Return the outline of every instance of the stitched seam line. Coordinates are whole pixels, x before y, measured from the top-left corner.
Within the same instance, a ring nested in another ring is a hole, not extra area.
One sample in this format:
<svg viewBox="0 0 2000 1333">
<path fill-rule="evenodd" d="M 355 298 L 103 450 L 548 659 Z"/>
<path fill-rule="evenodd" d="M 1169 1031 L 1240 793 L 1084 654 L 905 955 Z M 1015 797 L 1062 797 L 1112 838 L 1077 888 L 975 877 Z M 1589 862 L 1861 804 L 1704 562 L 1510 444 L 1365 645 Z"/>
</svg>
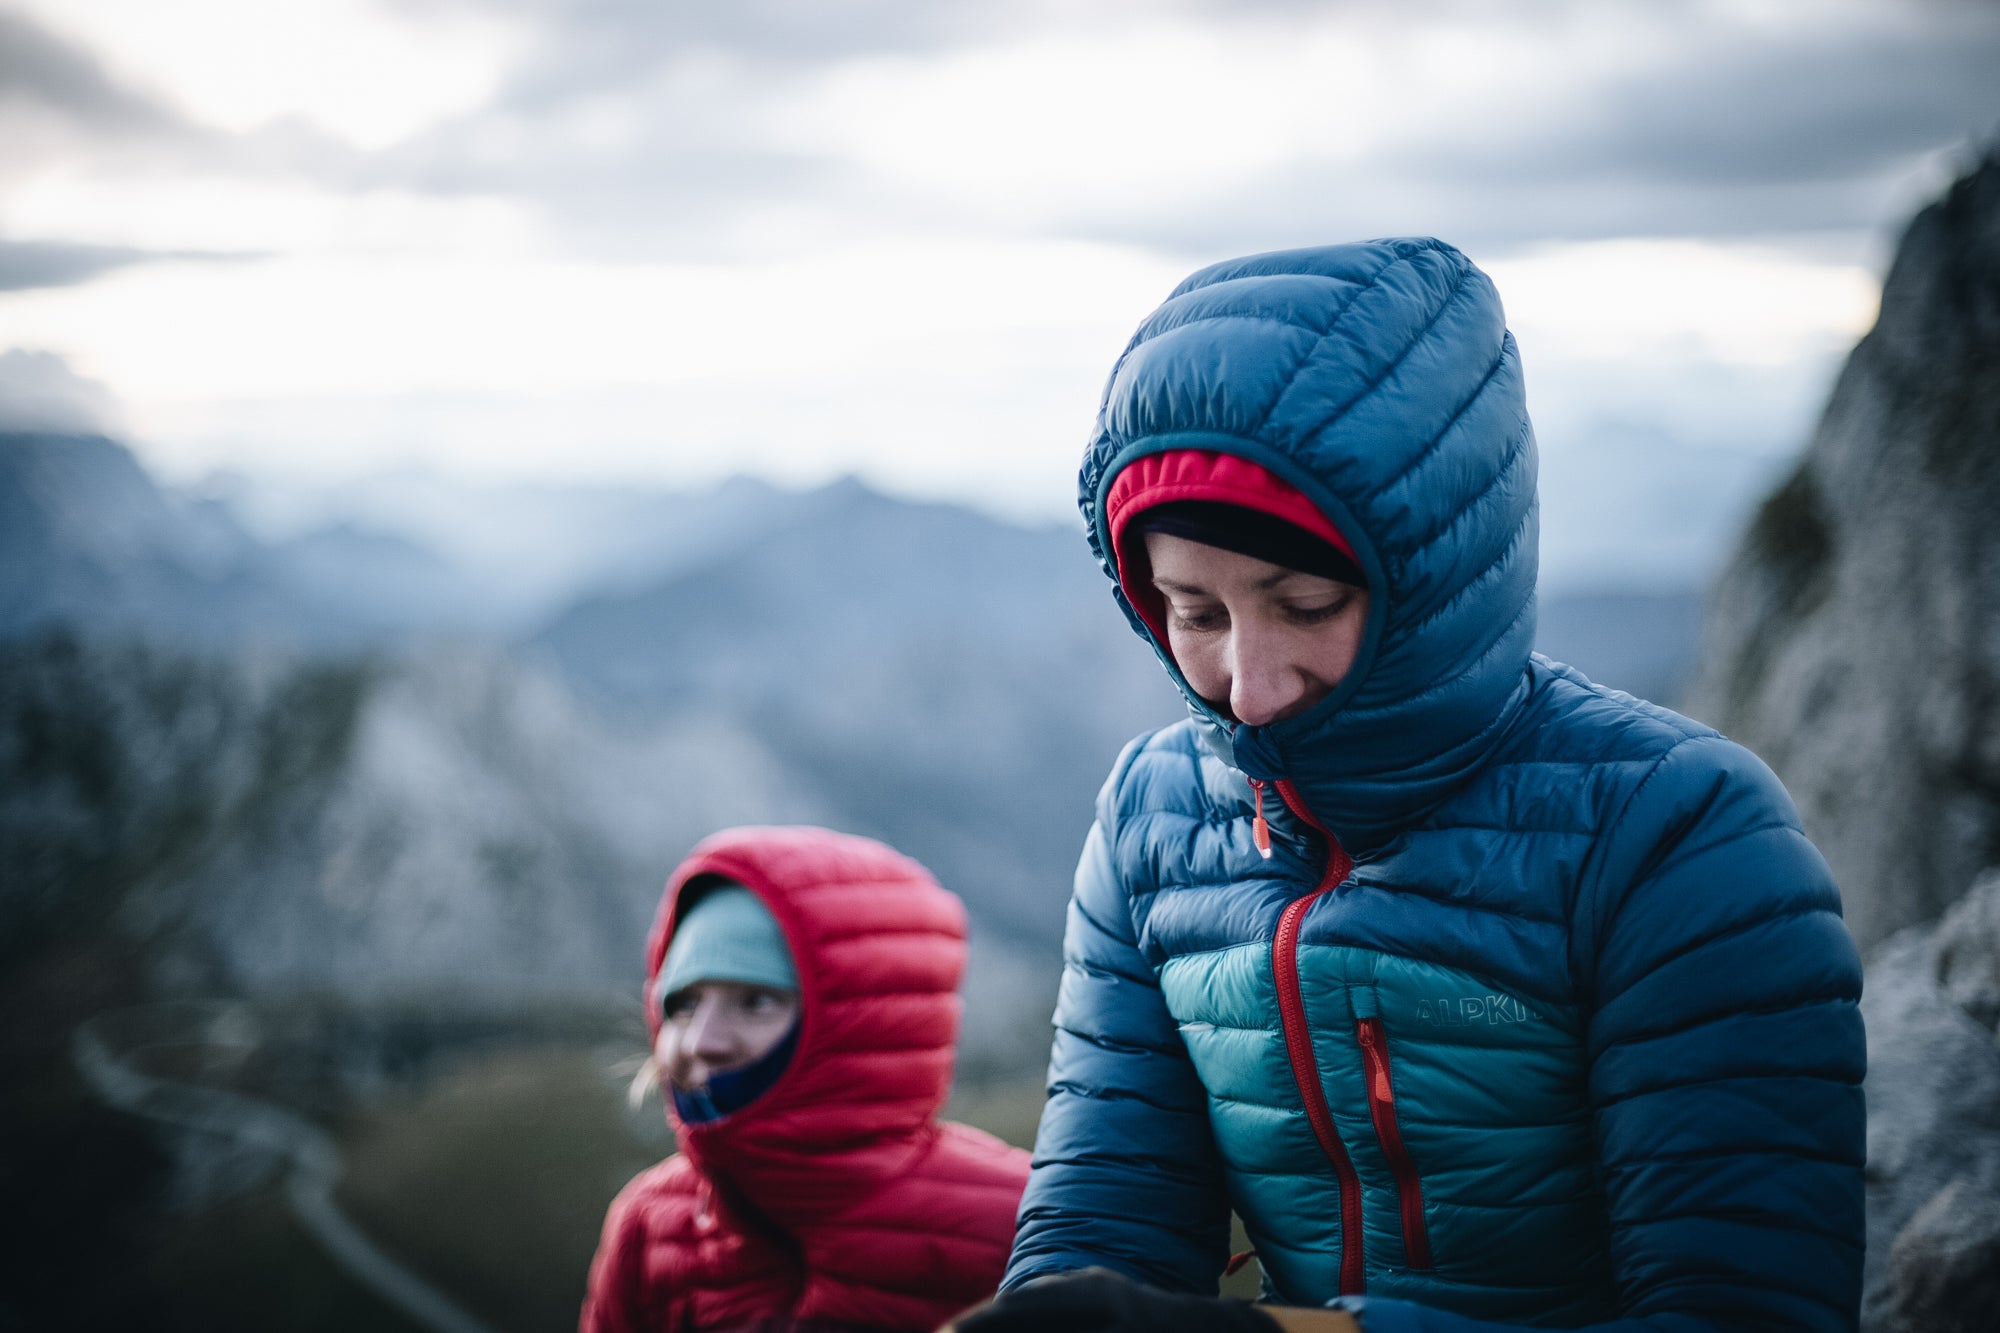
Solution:
<svg viewBox="0 0 2000 1333">
<path fill-rule="evenodd" d="M 1525 450 L 1531 434 L 1527 429 L 1515 431 L 1510 438 L 1509 450 L 1486 483 L 1433 529 L 1417 536 L 1413 544 L 1419 547 L 1427 547 L 1448 537 L 1471 517 L 1476 507 L 1498 490 Z M 1435 450 L 1427 452 L 1426 457 L 1430 456 Z"/>
<path fill-rule="evenodd" d="M 1432 316 L 1383 371 L 1331 415 L 1314 425 L 1308 435 L 1319 436 L 1339 421 L 1357 404 L 1375 393 L 1427 339 L 1434 326 L 1453 305 L 1469 279 L 1472 269 L 1468 262 Z M 1299 376 L 1324 342 L 1341 330 L 1346 315 L 1361 295 L 1378 287 L 1386 275 L 1398 265 L 1414 265 L 1415 255 L 1398 255 L 1394 260 L 1377 270 L 1331 323 L 1328 328 L 1303 355 L 1288 374 L 1283 385 L 1269 403 L 1249 434 L 1260 435 L 1297 383 Z M 1426 249 L 1416 253 L 1428 255 L 1442 252 Z"/>
<path fill-rule="evenodd" d="M 1773 1017 L 1833 1005 L 1853 1006 L 1854 1001 L 1848 996 L 1835 994 L 1796 997 L 1782 1004 L 1748 1007 L 1733 1007 L 1721 1012 L 1700 1017 L 1675 1027 L 1642 1032 L 1620 1037 L 1610 1041 L 1596 1051 L 1592 1058 L 1599 1059 L 1608 1051 L 1684 1035 L 1714 1023 L 1741 1017 Z"/>
<path fill-rule="evenodd" d="M 1500 351 L 1483 375 L 1474 390 L 1456 410 L 1421 452 L 1394 475 L 1383 482 L 1377 489 L 1379 494 L 1396 486 L 1433 456 L 1444 440 L 1484 394 L 1501 367 L 1507 363 L 1507 345 L 1504 338 Z M 1507 461 L 1511 462 L 1514 455 L 1510 454 Z"/>
<path fill-rule="evenodd" d="M 1600 1112 L 1640 1098 L 1664 1093 L 1731 1083 L 1785 1083 L 1801 1081 L 1830 1084 L 1840 1087 L 1858 1087 L 1859 1081 L 1832 1074 L 1796 1071 L 1778 1075 L 1767 1073 L 1719 1075 L 1712 1077 L 1682 1080 L 1595 1099 L 1594 1106 Z"/>
<path fill-rule="evenodd" d="M 1824 912 L 1825 908 L 1809 905 L 1786 904 L 1778 910 L 1742 922 L 1734 923 L 1710 934 L 1684 944 L 1665 956 L 1654 961 L 1641 976 L 1635 978 L 1619 991 L 1620 996 L 1651 978 L 1661 970 L 1709 944 L 1722 941 L 1765 925 L 1791 918 L 1807 917 Z"/>
</svg>

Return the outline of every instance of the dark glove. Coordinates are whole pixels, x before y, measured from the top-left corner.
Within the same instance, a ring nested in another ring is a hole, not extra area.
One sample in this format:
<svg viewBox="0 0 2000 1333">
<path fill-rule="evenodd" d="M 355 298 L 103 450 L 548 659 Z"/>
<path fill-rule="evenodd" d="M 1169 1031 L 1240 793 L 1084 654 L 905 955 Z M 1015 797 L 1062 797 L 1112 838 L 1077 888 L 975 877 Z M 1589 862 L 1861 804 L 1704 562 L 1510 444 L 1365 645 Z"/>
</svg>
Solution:
<svg viewBox="0 0 2000 1333">
<path fill-rule="evenodd" d="M 1004 1294 L 961 1315 L 947 1327 L 955 1333 L 1277 1333 L 1277 1323 L 1248 1302 L 1155 1290 L 1100 1267 L 1044 1279 Z"/>
</svg>

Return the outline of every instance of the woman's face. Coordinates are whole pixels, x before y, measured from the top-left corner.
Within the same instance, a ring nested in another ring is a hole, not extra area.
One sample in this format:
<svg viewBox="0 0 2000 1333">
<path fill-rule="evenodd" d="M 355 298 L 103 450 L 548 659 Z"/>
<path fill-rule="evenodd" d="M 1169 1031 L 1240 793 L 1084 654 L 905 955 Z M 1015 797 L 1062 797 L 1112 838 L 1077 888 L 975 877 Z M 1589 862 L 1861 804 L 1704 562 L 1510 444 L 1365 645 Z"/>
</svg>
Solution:
<svg viewBox="0 0 2000 1333">
<path fill-rule="evenodd" d="M 1301 714 L 1332 691 L 1352 667 L 1367 619 L 1369 595 L 1365 589 L 1164 533 L 1150 532 L 1144 535 L 1154 583 L 1165 599 L 1168 646 L 1190 686 L 1212 706 L 1246 724 L 1263 725 Z"/>
<path fill-rule="evenodd" d="M 685 1092 L 704 1088 L 713 1076 L 750 1064 L 773 1049 L 783 1039 L 797 1016 L 799 1005 L 796 991 L 729 981 L 702 981 L 682 988 L 667 998 L 663 1022 L 654 1053 L 671 1082 Z"/>
</svg>

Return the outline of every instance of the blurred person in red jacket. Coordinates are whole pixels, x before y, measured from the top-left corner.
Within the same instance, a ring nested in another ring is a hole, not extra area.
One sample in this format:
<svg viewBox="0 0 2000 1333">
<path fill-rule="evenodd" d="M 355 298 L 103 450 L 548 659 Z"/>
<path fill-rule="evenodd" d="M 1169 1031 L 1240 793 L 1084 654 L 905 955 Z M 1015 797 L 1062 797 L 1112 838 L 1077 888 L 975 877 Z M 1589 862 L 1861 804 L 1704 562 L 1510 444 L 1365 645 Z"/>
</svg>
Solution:
<svg viewBox="0 0 2000 1333">
<path fill-rule="evenodd" d="M 965 961 L 965 908 L 917 863 L 874 841 L 809 827 L 728 829 L 705 840 L 671 875 L 647 946 L 646 1011 L 655 1053 L 640 1077 L 663 1082 L 681 1152 L 635 1177 L 611 1204 L 591 1271 L 581 1333 L 668 1330 L 930 1329 L 995 1290 L 1010 1247 L 1029 1156 L 982 1132 L 937 1118 L 951 1080 L 961 1003 L 956 992 Z"/>
</svg>

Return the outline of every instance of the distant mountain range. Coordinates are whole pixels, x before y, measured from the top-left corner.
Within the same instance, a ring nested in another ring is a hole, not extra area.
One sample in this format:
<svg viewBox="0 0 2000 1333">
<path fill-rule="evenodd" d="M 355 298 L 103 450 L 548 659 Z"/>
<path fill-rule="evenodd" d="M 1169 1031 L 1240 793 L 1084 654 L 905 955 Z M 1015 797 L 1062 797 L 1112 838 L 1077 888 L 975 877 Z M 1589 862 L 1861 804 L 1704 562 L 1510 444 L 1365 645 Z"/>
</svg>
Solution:
<svg viewBox="0 0 2000 1333">
<path fill-rule="evenodd" d="M 562 674 L 608 707 L 625 712 L 722 715 L 737 719 L 793 772 L 808 776 L 847 827 L 894 841 L 977 901 L 984 920 L 1027 938 L 1048 939 L 1058 927 L 1095 792 L 1122 744 L 1143 729 L 1176 719 L 1183 708 L 1151 653 L 1128 632 L 1080 544 L 1066 531 L 1009 526 L 956 507 L 898 502 L 847 481 L 820 492 L 788 523 L 759 542 L 641 589 L 578 603 L 534 638 Z"/>
<path fill-rule="evenodd" d="M 318 487 L 280 479 L 219 473 L 192 490 L 160 486 L 124 446 L 103 436 L 0 433 L 0 639 L 50 625 L 141 634 L 171 643 L 277 642 L 312 649 L 373 647 L 446 633 L 548 645 L 600 696 L 639 701 L 671 692 L 648 681 L 651 662 L 578 661 L 575 640 L 653 596 L 680 597 L 669 585 L 728 576 L 726 558 L 778 540 L 816 564 L 815 542 L 834 552 L 859 540 L 853 525 L 894 523 L 896 514 L 929 512 L 930 523 L 882 533 L 858 560 L 931 562 L 958 547 L 972 553 L 997 532 L 1016 535 L 1007 560 L 1033 549 L 1061 598 L 1106 596 L 1076 536 L 1063 527 L 1021 528 L 957 507 L 896 502 L 852 480 L 802 493 L 739 477 L 703 493 L 595 485 L 458 482 L 423 473 L 385 475 Z M 1691 668 L 1698 592 L 1694 587 L 1591 583 L 1575 573 L 1542 603 L 1539 647 L 1595 676 L 1649 697 L 1673 696 Z M 1000 569 L 968 558 L 959 564 L 967 592 Z"/>
<path fill-rule="evenodd" d="M 756 541 L 767 528 L 785 523 L 793 510 L 814 503 L 814 493 L 784 490 L 753 478 L 734 477 L 709 490 L 690 492 L 584 483 L 555 486 L 493 480 L 474 482 L 412 469 L 321 484 L 277 475 L 213 474 L 199 483 L 198 493 L 219 503 L 262 540 L 274 545 L 311 541 L 330 530 L 388 536 L 411 544 L 459 574 L 471 613 L 486 630 L 497 635 L 524 634 L 580 597 L 656 580 L 675 570 Z"/>
<path fill-rule="evenodd" d="M 166 643 L 228 646 L 256 640 L 318 647 L 350 646 L 418 625 L 463 625 L 478 599 L 471 583 L 429 551 L 392 533 L 362 531 L 344 523 L 277 544 L 252 537 L 226 503 L 160 487 L 123 445 L 102 436 L 0 434 L 0 637 L 15 637 L 49 626 L 141 636 Z"/>
<path fill-rule="evenodd" d="M 812 819 L 885 838 L 923 860 L 969 901 L 981 942 L 971 1015 L 976 1041 L 1030 1059 L 1045 1010 L 1070 876 L 1098 784 L 1124 741 L 1185 711 L 1150 651 L 1129 632 L 1074 531 L 1009 525 L 959 507 L 894 500 L 851 480 L 803 493 L 740 480 L 707 495 L 592 490 L 476 492 L 382 486 L 312 525 L 273 525 L 247 481 L 195 494 L 159 486 L 119 443 L 100 437 L 0 435 L 0 641 L 0 701 L 13 743 L 0 752 L 0 846 L 21 902 L 60 899 L 65 878 L 88 873 L 131 897 L 120 919 L 160 943 L 160 973 L 185 988 L 314 989 L 364 998 L 483 1004 L 625 995 L 661 875 L 695 838 L 723 822 Z M 1613 684 L 1670 697 L 1694 650 L 1695 595 L 1612 591 L 1550 600 L 1543 608 L 1544 644 Z"/>
<path fill-rule="evenodd" d="M 1544 654 L 1578 667 L 1594 680 L 1671 707 L 1677 707 L 1698 655 L 1704 598 L 1700 589 L 1606 588 L 1574 591 L 1542 598 L 1538 611 L 1537 646 Z"/>
</svg>

